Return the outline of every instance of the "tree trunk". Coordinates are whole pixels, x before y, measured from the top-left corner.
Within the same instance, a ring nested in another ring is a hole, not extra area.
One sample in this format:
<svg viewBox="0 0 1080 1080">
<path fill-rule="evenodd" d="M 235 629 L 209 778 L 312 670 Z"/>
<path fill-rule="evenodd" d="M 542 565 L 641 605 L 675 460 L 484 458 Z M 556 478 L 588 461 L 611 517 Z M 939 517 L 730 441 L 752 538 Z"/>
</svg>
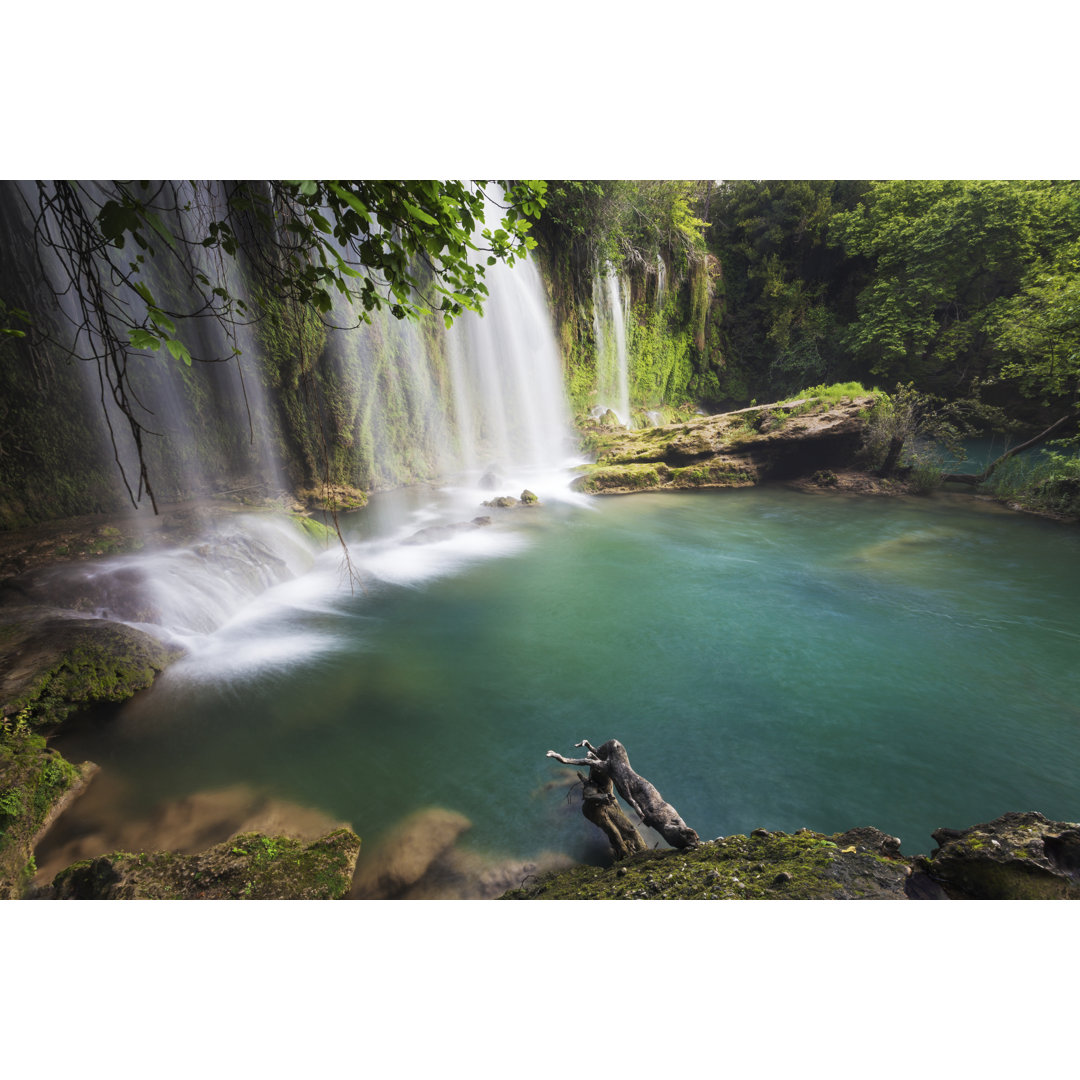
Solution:
<svg viewBox="0 0 1080 1080">
<path fill-rule="evenodd" d="M 878 472 L 879 476 L 884 478 L 890 476 L 895 469 L 900 457 L 905 441 L 905 437 L 899 434 L 891 439 L 885 460 Z"/>
<path fill-rule="evenodd" d="M 597 749 L 586 740 L 578 744 L 587 750 L 587 758 L 570 759 L 554 751 L 548 751 L 547 755 L 565 764 L 590 767 L 590 781 L 594 773 L 609 778 L 622 797 L 635 811 L 645 825 L 657 831 L 674 848 L 688 848 L 700 843 L 699 835 L 684 822 L 675 809 L 664 800 L 656 788 L 632 769 L 625 748 L 616 740 L 610 740 Z"/>
<path fill-rule="evenodd" d="M 605 773 L 593 767 L 587 777 L 583 776 L 583 804 L 582 811 L 585 817 L 604 832 L 608 839 L 615 859 L 619 860 L 647 849 L 645 842 L 631 821 L 623 812 L 614 796 L 612 779 Z"/>
</svg>

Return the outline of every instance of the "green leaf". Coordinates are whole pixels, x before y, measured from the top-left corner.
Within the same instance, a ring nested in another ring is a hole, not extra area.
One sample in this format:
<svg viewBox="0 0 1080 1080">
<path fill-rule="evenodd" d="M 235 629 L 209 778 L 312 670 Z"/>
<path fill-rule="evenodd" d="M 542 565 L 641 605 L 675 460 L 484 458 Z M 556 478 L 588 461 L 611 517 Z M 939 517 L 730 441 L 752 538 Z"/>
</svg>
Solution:
<svg viewBox="0 0 1080 1080">
<path fill-rule="evenodd" d="M 433 225 L 438 225 L 438 220 L 406 200 L 402 200 L 402 205 L 408 214 L 418 220 L 426 224 Z"/>
<path fill-rule="evenodd" d="M 155 309 L 149 313 L 151 321 L 159 330 L 165 333 L 175 333 L 176 327 L 172 320 L 166 316 L 159 310 Z"/>
<path fill-rule="evenodd" d="M 322 215 L 314 209 L 309 209 L 308 215 L 318 229 L 323 232 L 328 234 L 332 233 L 332 229 L 330 225 Z"/>
<path fill-rule="evenodd" d="M 314 196 L 318 192 L 317 183 L 313 179 L 299 182 L 299 190 L 302 195 L 309 196 Z"/>
<path fill-rule="evenodd" d="M 156 307 L 156 302 L 149 288 L 143 282 L 134 282 L 133 287 L 138 294 L 144 299 L 149 306 Z"/>
<path fill-rule="evenodd" d="M 371 219 L 369 210 L 354 194 L 335 182 L 331 181 L 327 183 L 331 191 L 350 206 L 354 210 L 358 213 L 365 222 L 370 222 Z"/>
<path fill-rule="evenodd" d="M 165 343 L 168 350 L 174 358 L 182 360 L 187 366 L 191 366 L 192 358 L 188 349 L 182 342 L 177 339 L 168 339 Z"/>
<path fill-rule="evenodd" d="M 143 328 L 133 328 L 128 331 L 129 338 L 133 347 L 155 351 L 159 349 L 161 343 L 157 336 Z"/>
</svg>

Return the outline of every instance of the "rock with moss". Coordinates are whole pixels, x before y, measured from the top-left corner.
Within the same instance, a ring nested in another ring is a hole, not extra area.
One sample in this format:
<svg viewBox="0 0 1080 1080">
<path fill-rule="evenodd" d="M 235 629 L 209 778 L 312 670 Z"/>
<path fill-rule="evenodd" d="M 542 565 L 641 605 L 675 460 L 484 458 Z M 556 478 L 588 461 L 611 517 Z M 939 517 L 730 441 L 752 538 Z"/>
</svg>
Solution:
<svg viewBox="0 0 1080 1080">
<path fill-rule="evenodd" d="M 540 502 L 538 496 L 529 489 L 524 489 L 520 496 L 520 501 L 522 505 L 529 506 L 537 505 Z"/>
<path fill-rule="evenodd" d="M 246 832 L 197 854 L 186 855 L 163 851 L 144 853 L 118 852 L 73 864 L 58 874 L 39 898 L 94 900 L 139 899 L 285 899 L 308 900 L 342 899 L 348 895 L 361 843 L 360 838 L 349 828 L 340 828 L 310 843 L 282 836 Z"/>
<path fill-rule="evenodd" d="M 1080 899 L 1080 824 L 1050 821 L 1039 812 L 1008 812 L 993 821 L 961 830 L 942 828 L 931 834 L 939 846 L 929 858 L 921 860 L 920 867 L 954 899 Z"/>
<path fill-rule="evenodd" d="M 96 704 L 124 701 L 137 691 L 148 688 L 157 674 L 182 654 L 180 647 L 169 645 L 131 626 L 97 619 L 32 616 L 3 623 L 0 634 L 0 716 L 22 715 L 31 727 L 45 730 L 55 727 L 72 712 Z"/>
<path fill-rule="evenodd" d="M 36 869 L 33 857 L 34 848 L 57 816 L 84 787 L 98 768 L 90 762 L 77 767 L 46 747 L 44 737 L 31 731 L 23 718 L 0 723 L 0 899 L 15 899 L 22 896 Z"/>
<path fill-rule="evenodd" d="M 799 400 L 697 418 L 676 424 L 631 431 L 589 433 L 586 448 L 596 454 L 596 463 L 585 467 L 572 486 L 577 490 L 598 495 L 674 489 L 743 487 L 770 480 L 789 480 L 842 467 L 857 456 L 866 427 L 865 412 L 874 399 L 870 395 L 833 402 Z"/>
<path fill-rule="evenodd" d="M 547 876 L 526 887 L 505 894 L 504 899 L 852 899 L 899 900 L 913 898 L 911 861 L 899 854 L 899 841 L 875 830 L 860 830 L 829 836 L 803 829 L 792 835 L 758 829 L 748 836 L 737 835 L 706 842 L 687 850 L 651 850 L 605 868 L 584 865 Z"/>
<path fill-rule="evenodd" d="M 521 504 L 518 499 L 512 496 L 500 496 L 492 499 L 483 501 L 482 506 L 492 508 L 512 508 L 517 507 Z"/>
</svg>

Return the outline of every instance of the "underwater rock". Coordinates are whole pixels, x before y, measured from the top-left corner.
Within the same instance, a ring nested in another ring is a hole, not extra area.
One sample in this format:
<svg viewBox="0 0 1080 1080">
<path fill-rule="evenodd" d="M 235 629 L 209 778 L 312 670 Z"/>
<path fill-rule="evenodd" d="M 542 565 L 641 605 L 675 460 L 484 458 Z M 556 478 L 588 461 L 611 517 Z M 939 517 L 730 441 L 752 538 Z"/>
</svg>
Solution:
<svg viewBox="0 0 1080 1080">
<path fill-rule="evenodd" d="M 439 525 L 426 527 L 401 542 L 405 545 L 418 545 L 438 542 L 450 539 L 461 532 L 474 530 L 491 524 L 491 517 L 481 516 L 473 519 L 469 522 L 463 522 L 446 525 Z"/>
<path fill-rule="evenodd" d="M 462 814 L 441 808 L 431 808 L 413 813 L 396 826 L 361 863 L 358 869 L 351 896 L 358 899 L 396 899 L 423 878 L 435 861 L 457 842 L 459 837 L 471 827 L 471 822 Z"/>
<path fill-rule="evenodd" d="M 961 830 L 942 828 L 932 834 L 940 847 L 928 858 L 921 861 L 920 867 L 954 899 L 1080 899 L 1080 824 L 1050 821 L 1037 811 L 1007 813 L 992 821 Z"/>
</svg>

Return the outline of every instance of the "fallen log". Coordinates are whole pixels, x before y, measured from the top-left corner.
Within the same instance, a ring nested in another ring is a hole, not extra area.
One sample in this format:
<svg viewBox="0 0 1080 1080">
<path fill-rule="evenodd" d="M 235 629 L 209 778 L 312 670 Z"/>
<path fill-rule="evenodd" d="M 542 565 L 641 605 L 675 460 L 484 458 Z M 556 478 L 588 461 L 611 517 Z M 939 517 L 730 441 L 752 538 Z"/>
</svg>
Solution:
<svg viewBox="0 0 1080 1080">
<path fill-rule="evenodd" d="M 666 802 L 650 782 L 636 773 L 630 765 L 626 750 L 618 740 L 609 740 L 598 748 L 594 747 L 585 739 L 575 746 L 585 748 L 587 756 L 583 758 L 568 758 L 550 749 L 546 755 L 568 765 L 589 767 L 591 781 L 595 775 L 598 780 L 608 779 L 622 797 L 637 813 L 643 824 L 657 831 L 674 848 L 689 848 L 701 842 L 698 834 L 685 823 L 673 806 Z"/>
<path fill-rule="evenodd" d="M 614 796 L 612 779 L 605 772 L 591 767 L 588 775 L 578 774 L 583 782 L 583 797 L 582 812 L 585 817 L 604 832 L 608 839 L 614 858 L 618 860 L 645 850 L 647 845 L 629 818 L 625 815 Z"/>
</svg>

